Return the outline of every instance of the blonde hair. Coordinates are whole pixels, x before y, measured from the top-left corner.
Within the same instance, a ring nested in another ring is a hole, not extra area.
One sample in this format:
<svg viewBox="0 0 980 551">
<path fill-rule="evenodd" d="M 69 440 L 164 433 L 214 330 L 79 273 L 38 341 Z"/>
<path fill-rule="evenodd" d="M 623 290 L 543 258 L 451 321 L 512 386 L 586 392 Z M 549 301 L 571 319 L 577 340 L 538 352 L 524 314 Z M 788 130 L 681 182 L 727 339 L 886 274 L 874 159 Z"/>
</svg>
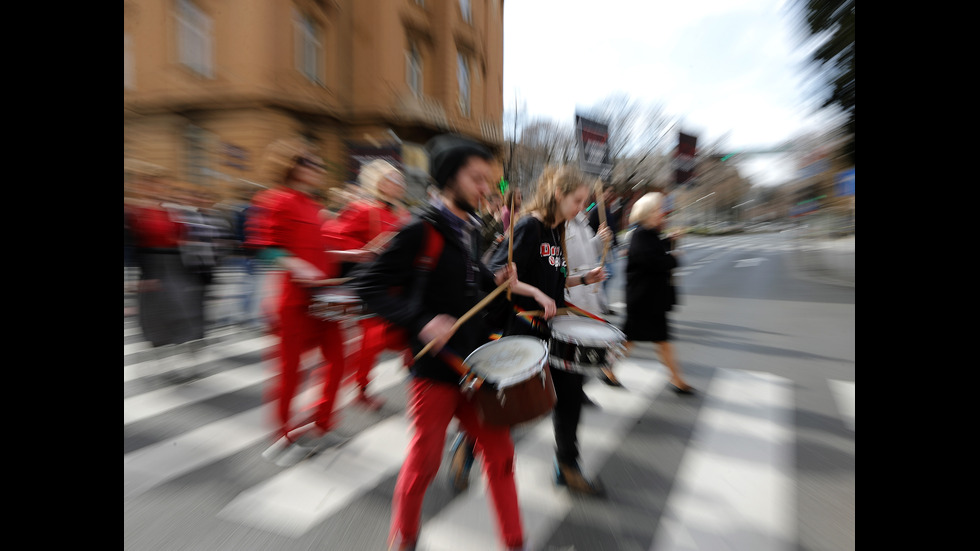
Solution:
<svg viewBox="0 0 980 551">
<path fill-rule="evenodd" d="M 364 192 L 375 198 L 379 198 L 379 183 L 390 176 L 402 174 L 400 170 L 385 160 L 377 159 L 362 166 L 358 175 L 358 183 Z"/>
<path fill-rule="evenodd" d="M 642 196 L 635 202 L 630 211 L 629 220 L 630 225 L 640 223 L 648 217 L 652 213 L 661 206 L 663 199 L 663 194 L 659 192 L 649 192 Z"/>
<path fill-rule="evenodd" d="M 573 165 L 549 165 L 544 168 L 537 181 L 535 194 L 530 204 L 524 206 L 523 213 L 529 213 L 535 210 L 540 214 L 543 222 L 549 226 L 555 224 L 558 212 L 558 203 L 555 197 L 556 191 L 563 197 L 572 193 L 581 187 L 590 185 L 593 181 Z M 564 236 L 564 223 L 560 230 Z"/>
</svg>

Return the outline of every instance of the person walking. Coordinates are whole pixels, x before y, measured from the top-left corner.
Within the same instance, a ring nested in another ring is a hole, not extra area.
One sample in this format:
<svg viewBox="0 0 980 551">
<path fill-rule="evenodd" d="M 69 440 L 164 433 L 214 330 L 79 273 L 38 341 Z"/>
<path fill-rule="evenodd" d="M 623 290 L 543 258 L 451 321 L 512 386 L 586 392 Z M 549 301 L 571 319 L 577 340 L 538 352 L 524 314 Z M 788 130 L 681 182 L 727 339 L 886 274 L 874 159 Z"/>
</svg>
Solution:
<svg viewBox="0 0 980 551">
<path fill-rule="evenodd" d="M 685 380 L 677 360 L 671 341 L 667 313 L 672 307 L 675 300 L 671 283 L 671 271 L 678 266 L 678 257 L 683 253 L 678 249 L 668 246 L 668 240 L 660 233 L 664 219 L 662 192 L 650 192 L 638 199 L 631 209 L 629 220 L 630 225 L 639 224 L 631 236 L 627 255 L 626 278 L 626 315 L 623 327 L 628 354 L 637 341 L 650 341 L 656 345 L 661 360 L 670 373 L 669 386 L 675 393 L 682 395 L 691 395 L 695 391 Z"/>
<path fill-rule="evenodd" d="M 589 224 L 595 234 L 599 232 L 599 227 L 604 218 L 606 224 L 612 232 L 612 238 L 608 255 L 610 262 L 606 265 L 608 277 L 603 283 L 599 292 L 602 293 L 603 313 L 609 315 L 616 314 L 611 308 L 608 298 L 608 289 L 609 281 L 615 274 L 613 270 L 615 258 L 620 244 L 616 234 L 622 229 L 621 222 L 623 212 L 621 202 L 617 196 L 614 188 L 610 182 L 602 182 L 602 200 L 601 204 L 604 208 L 604 212 L 600 212 L 600 205 L 599 201 L 589 212 Z"/>
<path fill-rule="evenodd" d="M 366 197 L 351 202 L 341 209 L 336 218 L 323 223 L 322 229 L 332 248 L 343 250 L 362 250 L 369 254 L 365 247 L 382 247 L 409 218 L 410 214 L 401 202 L 405 192 L 405 181 L 402 172 L 387 161 L 379 159 L 362 166 L 357 180 Z M 389 345 L 390 324 L 381 317 L 373 316 L 359 321 L 360 339 L 357 351 L 353 355 L 351 362 L 358 391 L 356 402 L 375 412 L 383 406 L 383 401 L 367 393 L 371 371 L 378 357 Z"/>
<path fill-rule="evenodd" d="M 273 444 L 262 455 L 280 466 L 292 465 L 313 453 L 325 442 L 325 438 L 338 424 L 334 401 L 344 372 L 344 338 L 339 322 L 315 317 L 310 312 L 314 292 L 325 280 L 338 276 L 341 253 L 331 253 L 321 231 L 323 206 L 315 199 L 315 192 L 321 184 L 325 173 L 322 162 L 303 141 L 284 139 L 271 144 L 266 154 L 266 160 L 274 186 L 257 194 L 254 199 L 258 206 L 253 233 L 248 237 L 261 258 L 277 266 L 281 273 L 275 333 L 279 339 L 276 354 L 278 378 L 270 389 L 270 398 L 276 405 L 274 410 L 276 429 Z M 300 358 L 312 346 L 318 347 L 325 362 L 323 389 L 319 402 L 313 406 L 312 423 L 307 418 L 293 419 L 292 404 L 301 379 Z"/>
<path fill-rule="evenodd" d="M 590 180 L 573 165 L 546 166 L 536 183 L 537 191 L 525 214 L 513 224 L 512 246 L 506 242 L 496 251 L 490 264 L 491 269 L 505 265 L 511 252 L 519 280 L 542 291 L 560 307 L 565 305 L 565 288 L 598 284 L 607 277 L 603 266 L 592 268 L 575 277 L 569 277 L 566 241 L 566 223 L 584 208 L 590 193 Z M 578 429 L 585 395 L 583 389 L 585 374 L 553 368 L 551 372 L 557 399 L 552 415 L 555 438 L 554 474 L 556 483 L 575 493 L 598 496 L 604 492 L 600 481 L 586 478 L 579 464 Z M 513 302 L 515 313 L 504 335 L 530 335 L 545 341 L 550 340 L 549 313 L 529 318 L 516 313 L 535 309 L 535 305 L 525 297 L 514 295 Z M 466 446 L 460 445 L 453 456 L 465 453 Z"/>
<path fill-rule="evenodd" d="M 203 313 L 203 282 L 195 267 L 186 263 L 182 251 L 190 235 L 182 213 L 185 208 L 162 168 L 149 168 L 135 175 L 134 196 L 130 202 L 129 214 L 130 226 L 133 236 L 133 258 L 139 270 L 139 279 L 137 283 L 137 313 L 143 337 L 151 344 L 155 352 L 154 375 L 170 375 L 184 379 L 193 368 L 192 353 L 201 343 L 204 336 Z"/>
<path fill-rule="evenodd" d="M 479 221 L 475 214 L 481 199 L 487 195 L 492 177 L 492 153 L 480 144 L 462 136 L 448 134 L 433 137 L 426 146 L 429 154 L 429 169 L 438 192 L 419 215 L 413 218 L 393 239 L 389 247 L 357 277 L 359 293 L 368 308 L 404 330 L 416 355 L 429 344 L 432 350 L 418 358 L 410 368 L 407 411 L 412 431 L 406 459 L 400 470 L 393 494 L 389 549 L 414 550 L 419 536 L 422 504 L 426 492 L 439 469 L 447 428 L 453 417 L 474 437 L 476 452 L 482 456 L 489 496 L 500 539 L 507 549 L 524 549 L 525 542 L 514 475 L 514 447 L 508 428 L 482 424 L 474 406 L 460 386 L 459 358 L 464 358 L 491 338 L 481 316 L 474 316 L 453 331 L 454 324 L 476 306 L 487 291 L 508 282 L 514 295 L 530 297 L 551 316 L 555 314 L 555 302 L 542 292 L 517 280 L 512 266 L 505 266 L 493 273 L 479 260 Z M 428 272 L 415 268 L 417 258 L 432 251 L 433 239 L 442 244 Z"/>
</svg>

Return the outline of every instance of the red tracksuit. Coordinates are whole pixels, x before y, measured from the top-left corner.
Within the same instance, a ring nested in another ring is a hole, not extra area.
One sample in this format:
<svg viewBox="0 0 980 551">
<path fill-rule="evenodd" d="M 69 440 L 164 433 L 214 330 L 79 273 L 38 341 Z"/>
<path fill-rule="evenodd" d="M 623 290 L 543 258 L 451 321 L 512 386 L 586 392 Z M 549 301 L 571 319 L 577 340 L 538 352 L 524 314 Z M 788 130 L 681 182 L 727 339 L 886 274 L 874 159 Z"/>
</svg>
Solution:
<svg viewBox="0 0 980 551">
<path fill-rule="evenodd" d="M 332 249 L 349 250 L 362 248 L 380 235 L 398 230 L 410 217 L 410 213 L 402 208 L 374 200 L 360 200 L 350 203 L 335 219 L 324 222 L 322 230 Z M 360 388 L 365 389 L 370 381 L 370 373 L 380 353 L 387 348 L 399 347 L 402 343 L 395 341 L 390 324 L 380 317 L 376 316 L 360 320 L 361 340 L 359 349 L 351 361 L 355 370 L 355 381 Z"/>
<path fill-rule="evenodd" d="M 313 289 L 295 284 L 284 272 L 278 306 L 278 334 L 280 338 L 278 350 L 279 380 L 273 385 L 270 398 L 276 402 L 275 421 L 278 426 L 277 438 L 283 436 L 291 430 L 306 423 L 308 419 L 292 420 L 291 404 L 300 383 L 300 361 L 302 353 L 314 346 L 318 346 L 326 362 L 322 395 L 315 407 L 314 420 L 319 431 L 328 432 L 336 423 L 334 416 L 335 400 L 344 370 L 344 346 L 343 333 L 338 322 L 324 320 L 310 315 Z M 327 279 L 339 275 L 339 265 L 327 256 L 327 242 L 321 231 L 322 220 L 319 212 L 324 208 L 307 194 L 287 188 L 281 188 L 260 192 L 254 199 L 258 211 L 249 240 L 258 248 L 277 248 L 311 263 L 324 273 Z"/>
</svg>

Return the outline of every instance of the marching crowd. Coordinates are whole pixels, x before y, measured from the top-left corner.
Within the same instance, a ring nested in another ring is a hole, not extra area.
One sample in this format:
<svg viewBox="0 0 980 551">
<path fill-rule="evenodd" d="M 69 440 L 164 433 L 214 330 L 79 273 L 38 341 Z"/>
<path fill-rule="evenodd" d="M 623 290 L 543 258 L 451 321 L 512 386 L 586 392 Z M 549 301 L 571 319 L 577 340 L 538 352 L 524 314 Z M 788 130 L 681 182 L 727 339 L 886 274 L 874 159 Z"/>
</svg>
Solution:
<svg viewBox="0 0 980 551">
<path fill-rule="evenodd" d="M 508 424 L 496 424 L 473 396 L 494 379 L 465 362 L 475 351 L 524 338 L 544 343 L 555 342 L 554 321 L 566 315 L 591 320 L 621 343 L 626 355 L 636 341 L 655 342 L 677 394 L 691 394 L 671 347 L 667 315 L 676 300 L 670 276 L 681 253 L 663 231 L 663 195 L 651 192 L 638 200 L 623 221 L 608 184 L 597 191 L 596 180 L 570 165 L 546 167 L 535 183 L 533 197 L 523 198 L 517 188 L 500 190 L 492 184 L 492 153 L 480 144 L 458 135 L 439 135 L 427 144 L 432 189 L 428 203 L 412 211 L 404 207 L 405 179 L 400 169 L 380 159 L 361 166 L 356 184 L 325 198 L 316 195 L 325 175 L 324 162 L 303 142 L 282 139 L 267 150 L 270 188 L 253 187 L 225 205 L 200 190 L 170 186 L 164 174 L 142 170 L 126 187 L 124 262 L 140 273 L 133 285 L 142 335 L 163 358 L 182 358 L 173 372 L 185 380 L 193 377 L 205 331 L 205 296 L 217 270 L 228 267 L 241 271 L 249 281 L 238 310 L 241 325 L 260 323 L 276 340 L 276 376 L 267 398 L 274 403 L 276 435 L 263 456 L 281 466 L 292 465 L 315 452 L 341 421 L 335 398 L 345 378 L 357 387 L 358 405 L 375 411 L 384 404 L 369 392 L 372 368 L 385 350 L 399 352 L 410 375 L 406 387 L 411 440 L 392 495 L 389 549 L 413 549 L 419 537 L 422 501 L 439 470 L 450 421 L 457 419 L 461 429 L 450 450 L 449 467 L 453 488 L 465 492 L 471 468 L 480 457 L 500 541 L 507 550 L 526 548 L 514 472 L 514 446 Z M 540 365 L 548 404 L 533 415 L 550 414 L 554 429 L 554 481 L 572 492 L 596 497 L 607 491 L 579 460 L 578 424 L 589 401 L 582 387 L 591 375 L 618 386 L 611 364 L 613 341 L 607 359 L 583 368 L 575 356 Z M 611 313 L 606 286 L 623 223 L 634 226 L 627 253 L 625 323 L 615 328 L 604 317 Z M 301 356 L 316 349 L 325 363 L 319 400 L 311 411 L 297 413 L 293 400 L 302 381 Z M 345 332 L 355 327 L 361 337 L 355 351 L 345 350 Z M 352 301 L 369 315 L 349 315 Z M 329 304 L 326 313 L 311 308 L 317 302 Z"/>
</svg>

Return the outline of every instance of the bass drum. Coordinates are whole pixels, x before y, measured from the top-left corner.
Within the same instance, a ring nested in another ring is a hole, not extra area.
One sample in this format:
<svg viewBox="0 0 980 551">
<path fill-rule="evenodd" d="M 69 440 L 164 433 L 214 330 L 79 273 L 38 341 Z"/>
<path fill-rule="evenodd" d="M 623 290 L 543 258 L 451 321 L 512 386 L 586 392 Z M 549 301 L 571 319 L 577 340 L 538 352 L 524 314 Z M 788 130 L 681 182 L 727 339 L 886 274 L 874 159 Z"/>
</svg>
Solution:
<svg viewBox="0 0 980 551">
<path fill-rule="evenodd" d="M 507 336 L 486 344 L 473 351 L 464 361 L 484 382 L 473 396 L 479 417 L 485 424 L 497 426 L 512 426 L 534 420 L 552 411 L 557 399 L 548 364 L 548 351 L 544 341 L 528 336 Z"/>
</svg>

